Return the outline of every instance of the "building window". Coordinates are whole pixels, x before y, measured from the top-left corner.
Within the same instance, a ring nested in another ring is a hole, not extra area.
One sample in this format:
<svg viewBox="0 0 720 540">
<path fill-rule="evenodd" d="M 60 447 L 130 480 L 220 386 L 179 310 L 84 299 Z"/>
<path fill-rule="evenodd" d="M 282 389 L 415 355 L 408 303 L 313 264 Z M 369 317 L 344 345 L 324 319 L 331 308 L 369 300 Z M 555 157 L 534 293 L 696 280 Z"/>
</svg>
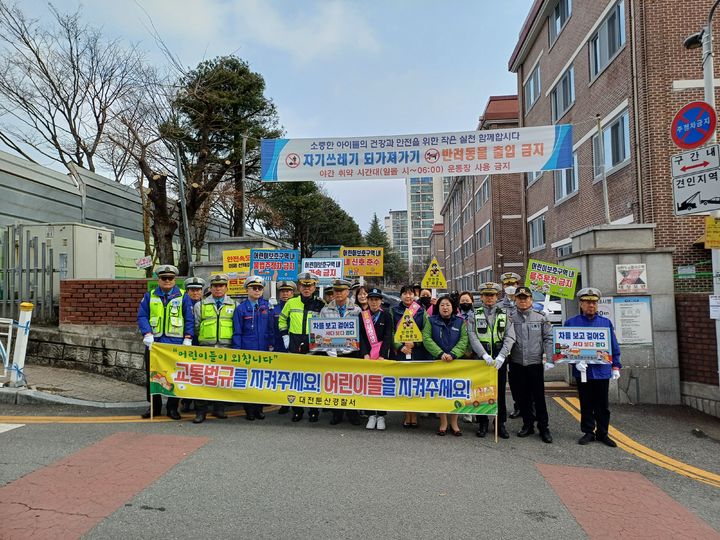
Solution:
<svg viewBox="0 0 720 540">
<path fill-rule="evenodd" d="M 630 156 L 630 144 L 628 111 L 626 110 L 602 130 L 602 134 L 604 145 L 603 151 L 604 155 L 604 168 L 606 174 L 614 168 L 629 160 Z M 600 158 L 601 152 L 599 135 L 593 135 L 593 156 L 594 172 L 595 178 L 603 174 L 603 163 Z"/>
<path fill-rule="evenodd" d="M 488 282 L 492 281 L 493 274 L 492 269 L 488 269 L 480 271 L 476 274 L 477 278 L 476 289 L 479 289 L 482 284 Z"/>
<path fill-rule="evenodd" d="M 486 178 L 486 179 L 483 183 L 480 188 L 480 192 L 482 195 L 482 200 L 483 204 L 489 200 L 490 196 L 490 185 L 489 178 Z"/>
<path fill-rule="evenodd" d="M 544 171 L 534 171 L 536 172 L 531 172 L 527 173 L 527 185 L 528 187 L 535 183 L 541 176 L 543 172 Z"/>
<path fill-rule="evenodd" d="M 572 4 L 571 0 L 559 0 L 549 18 L 549 42 L 551 46 L 553 44 L 564 27 L 572 12 Z"/>
<path fill-rule="evenodd" d="M 576 151 L 573 155 L 573 168 L 569 169 L 559 170 L 554 170 L 555 196 L 555 201 L 559 201 L 578 191 L 578 174 L 577 155 Z"/>
<path fill-rule="evenodd" d="M 545 216 L 544 214 L 530 221 L 528 225 L 529 229 L 529 247 L 530 251 L 541 249 L 545 247 Z"/>
<path fill-rule="evenodd" d="M 525 107 L 526 112 L 529 111 L 540 96 L 541 91 L 540 76 L 540 67 L 538 63 L 527 80 L 524 85 Z"/>
<path fill-rule="evenodd" d="M 625 24 L 624 1 L 620 0 L 612 9 L 608 15 L 599 27 L 597 33 L 589 40 L 590 50 L 590 60 L 591 78 L 597 77 L 602 71 L 614 58 L 625 43 Z"/>
<path fill-rule="evenodd" d="M 557 247 L 556 252 L 557 252 L 557 256 L 558 258 L 566 256 L 571 254 L 572 252 L 572 243 L 570 243 Z"/>
<path fill-rule="evenodd" d="M 491 243 L 491 237 L 490 224 L 488 223 L 478 230 L 475 235 L 476 238 L 475 242 L 478 250 L 479 250 L 487 246 Z"/>
<path fill-rule="evenodd" d="M 572 65 L 563 75 L 560 80 L 551 93 L 552 111 L 552 121 L 555 122 L 562 117 L 575 101 L 574 86 L 574 67 Z"/>
</svg>

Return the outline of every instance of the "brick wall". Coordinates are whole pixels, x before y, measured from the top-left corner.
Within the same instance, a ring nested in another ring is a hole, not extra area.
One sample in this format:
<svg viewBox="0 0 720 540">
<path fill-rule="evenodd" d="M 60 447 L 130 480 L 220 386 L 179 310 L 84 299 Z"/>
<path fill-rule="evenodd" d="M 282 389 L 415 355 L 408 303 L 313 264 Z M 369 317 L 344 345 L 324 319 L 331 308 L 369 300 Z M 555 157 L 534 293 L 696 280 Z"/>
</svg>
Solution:
<svg viewBox="0 0 720 540">
<path fill-rule="evenodd" d="M 680 377 L 681 381 L 699 383 L 718 386 L 718 367 L 716 350 L 715 321 L 709 318 L 709 300 L 707 294 L 697 293 L 675 294 L 679 357 Z"/>
<path fill-rule="evenodd" d="M 147 289 L 147 279 L 129 280 L 100 280 L 61 280 L 60 287 L 60 309 L 59 320 L 60 324 L 87 325 L 131 326 L 137 325 L 137 312 L 140 300 Z M 100 309 L 104 305 L 110 304 L 112 309 Z"/>
</svg>

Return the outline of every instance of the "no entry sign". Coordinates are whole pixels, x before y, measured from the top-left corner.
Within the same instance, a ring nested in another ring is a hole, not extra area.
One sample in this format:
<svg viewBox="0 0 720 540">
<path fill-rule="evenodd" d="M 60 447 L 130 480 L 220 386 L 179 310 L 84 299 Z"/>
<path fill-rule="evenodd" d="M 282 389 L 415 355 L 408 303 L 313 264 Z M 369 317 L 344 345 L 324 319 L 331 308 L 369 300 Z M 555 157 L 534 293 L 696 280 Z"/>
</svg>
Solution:
<svg viewBox="0 0 720 540">
<path fill-rule="evenodd" d="M 701 146 L 711 138 L 716 129 L 717 117 L 715 110 L 707 103 L 703 101 L 696 101 L 688 104 L 681 109 L 674 117 L 671 128 L 671 136 L 674 143 L 679 147 L 683 149 L 692 149 Z"/>
</svg>

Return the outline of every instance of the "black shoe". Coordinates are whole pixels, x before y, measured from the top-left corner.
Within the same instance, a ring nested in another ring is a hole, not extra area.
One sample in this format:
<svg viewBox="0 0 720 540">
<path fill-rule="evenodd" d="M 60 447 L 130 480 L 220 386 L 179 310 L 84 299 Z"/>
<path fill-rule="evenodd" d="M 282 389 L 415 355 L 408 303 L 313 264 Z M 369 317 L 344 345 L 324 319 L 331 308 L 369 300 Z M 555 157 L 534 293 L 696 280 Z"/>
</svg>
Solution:
<svg viewBox="0 0 720 540">
<path fill-rule="evenodd" d="M 290 407 L 288 406 L 281 406 L 278 411 L 278 414 L 286 414 L 290 411 Z"/>
<path fill-rule="evenodd" d="M 617 447 L 617 446 L 616 442 L 612 440 L 609 436 L 605 435 L 604 437 L 597 437 L 597 441 L 601 442 L 607 446 L 613 448 Z"/>
<path fill-rule="evenodd" d="M 179 412 L 175 409 L 167 411 L 167 416 L 172 419 L 175 420 L 181 420 L 181 416 Z"/>
<path fill-rule="evenodd" d="M 544 430 L 540 431 L 540 437 L 543 442 L 549 444 L 553 442 L 553 439 L 548 428 Z"/>
<path fill-rule="evenodd" d="M 215 411 L 211 414 L 216 418 L 221 419 L 226 419 L 228 418 L 227 414 L 223 411 Z"/>
<path fill-rule="evenodd" d="M 506 428 L 504 423 L 500 423 L 498 427 L 498 436 L 503 439 L 507 439 L 509 438 L 509 434 Z"/>
<path fill-rule="evenodd" d="M 476 436 L 482 438 L 484 438 L 487 434 L 488 429 L 488 425 L 485 423 L 481 423 L 478 428 L 476 432 Z"/>
<path fill-rule="evenodd" d="M 196 412 L 195 417 L 192 421 L 192 423 L 197 424 L 199 424 L 204 422 L 206 418 L 206 413 L 202 412 Z"/>
<path fill-rule="evenodd" d="M 259 420 L 263 420 L 265 419 L 265 415 L 264 413 L 260 411 L 255 413 L 255 418 Z"/>
<path fill-rule="evenodd" d="M 248 421 L 254 421 L 256 417 L 255 417 L 254 413 L 250 412 L 246 412 L 245 419 Z"/>
<path fill-rule="evenodd" d="M 181 399 L 181 412 L 185 413 L 189 413 L 191 411 L 193 402 L 190 400 L 183 399 L 182 401 Z"/>
<path fill-rule="evenodd" d="M 535 433 L 534 427 L 532 426 L 523 426 L 519 432 L 518 430 L 517 436 L 523 438 L 523 437 L 527 437 Z"/>
<path fill-rule="evenodd" d="M 521 414 L 520 410 L 516 409 L 511 413 L 509 414 L 509 418 L 512 419 L 520 418 Z"/>
<path fill-rule="evenodd" d="M 593 433 L 585 433 L 578 441 L 579 446 L 580 445 L 586 445 L 594 441 L 595 437 Z"/>
<path fill-rule="evenodd" d="M 151 417 L 151 411 L 149 407 L 145 412 L 141 414 L 141 418 L 146 419 L 152 418 Z"/>
<path fill-rule="evenodd" d="M 313 423 L 318 422 L 318 417 L 320 416 L 316 413 L 314 414 L 310 413 L 312 414 L 309 414 L 309 422 Z"/>
<path fill-rule="evenodd" d="M 291 420 L 293 422 L 297 422 L 301 421 L 303 417 L 303 413 L 301 412 L 295 412 L 292 417 Z"/>
<path fill-rule="evenodd" d="M 342 422 L 342 415 L 333 414 L 331 419 L 330 421 L 330 425 L 336 425 Z M 312 419 L 312 414 L 311 417 Z"/>
</svg>

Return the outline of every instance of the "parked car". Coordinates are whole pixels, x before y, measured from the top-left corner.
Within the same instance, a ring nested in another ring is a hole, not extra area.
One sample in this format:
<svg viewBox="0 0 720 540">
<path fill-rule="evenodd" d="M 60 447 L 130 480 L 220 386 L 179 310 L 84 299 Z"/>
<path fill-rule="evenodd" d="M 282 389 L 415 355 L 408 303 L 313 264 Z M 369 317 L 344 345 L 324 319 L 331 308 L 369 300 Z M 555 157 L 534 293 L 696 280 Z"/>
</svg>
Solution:
<svg viewBox="0 0 720 540">
<path fill-rule="evenodd" d="M 544 312 L 547 316 L 551 324 L 556 325 L 561 325 L 563 320 L 560 298 L 555 296 L 552 296 L 548 294 L 544 294 L 537 291 L 533 291 L 533 307 L 538 310 Z"/>
<path fill-rule="evenodd" d="M 391 309 L 397 305 L 401 302 L 401 297 L 397 296 L 383 292 L 382 295 L 382 308 L 386 310 Z"/>
</svg>

